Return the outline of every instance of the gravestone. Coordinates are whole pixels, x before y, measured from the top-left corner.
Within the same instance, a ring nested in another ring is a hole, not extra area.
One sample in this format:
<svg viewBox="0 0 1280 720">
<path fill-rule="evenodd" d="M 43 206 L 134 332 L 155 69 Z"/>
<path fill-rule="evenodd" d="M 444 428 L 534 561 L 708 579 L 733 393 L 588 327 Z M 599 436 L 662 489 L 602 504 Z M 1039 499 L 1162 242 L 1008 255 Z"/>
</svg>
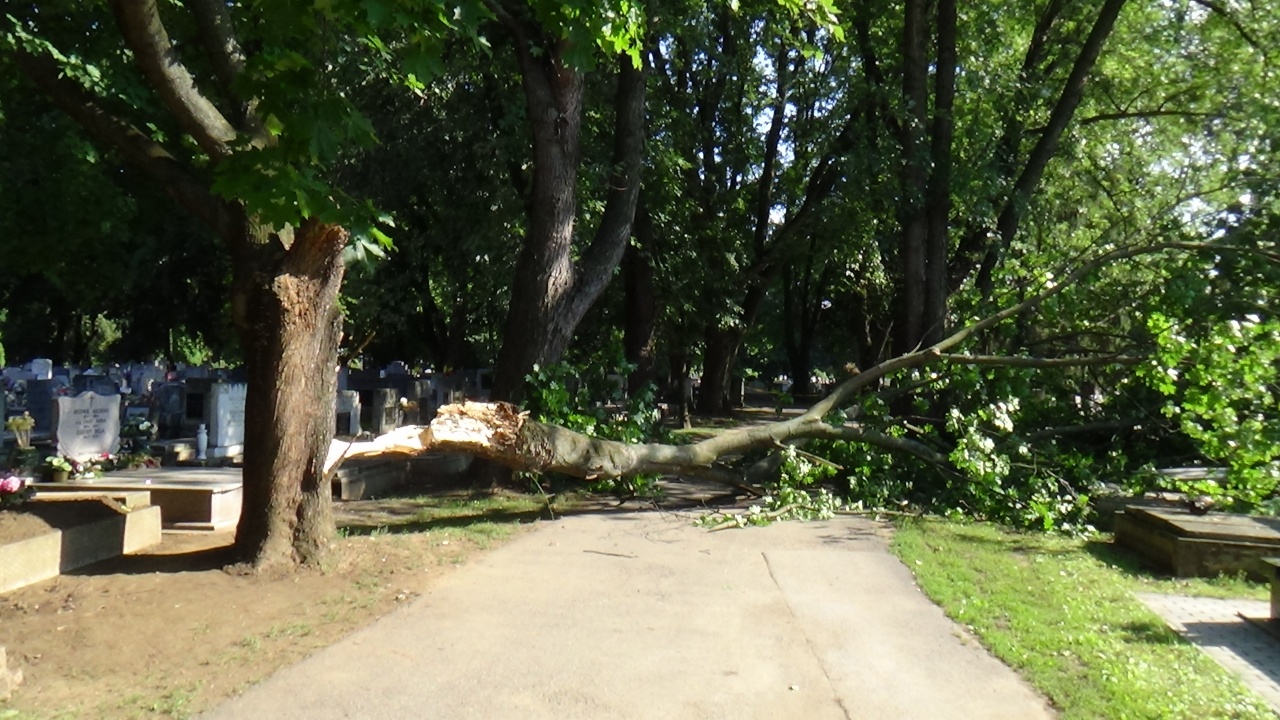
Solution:
<svg viewBox="0 0 1280 720">
<path fill-rule="evenodd" d="M 178 375 L 185 380 L 201 380 L 210 379 L 211 375 L 210 369 L 204 366 L 191 366 L 183 369 Z"/>
<path fill-rule="evenodd" d="M 172 382 L 153 386 L 152 405 L 156 412 L 156 420 L 160 439 L 174 439 L 182 436 L 182 428 L 186 413 L 185 405 L 186 395 L 186 389 L 182 383 Z"/>
<path fill-rule="evenodd" d="M 347 384 L 349 368 L 344 365 L 339 367 L 337 373 L 337 389 L 339 392 L 348 390 Z"/>
<path fill-rule="evenodd" d="M 71 397 L 60 397 L 56 399 L 56 409 L 57 422 L 54 434 L 58 453 L 76 460 L 85 460 L 118 451 L 120 444 L 121 397 L 117 395 L 101 395 L 90 392 Z"/>
<path fill-rule="evenodd" d="M 90 392 L 101 395 L 117 395 L 121 393 L 117 381 L 107 376 L 93 375 L 79 375 L 71 380 L 71 386 L 76 394 Z"/>
<path fill-rule="evenodd" d="M 164 382 L 166 374 L 166 369 L 152 365 L 142 365 L 134 368 L 130 376 L 130 383 L 132 391 L 137 394 L 150 394 L 156 385 Z"/>
<path fill-rule="evenodd" d="M 465 393 L 463 389 L 464 382 L 456 375 L 445 375 L 438 378 L 433 384 L 434 391 L 433 416 L 434 411 L 445 405 L 461 402 L 465 399 Z"/>
<path fill-rule="evenodd" d="M 606 381 L 608 389 L 609 397 L 604 400 L 611 403 L 615 400 L 626 399 L 627 395 L 627 380 L 626 376 L 616 373 L 611 373 L 606 375 Z"/>
<path fill-rule="evenodd" d="M 32 379 L 25 382 L 25 403 L 26 409 L 35 422 L 32 433 L 47 433 L 53 430 L 54 410 L 54 394 L 53 381 Z"/>
<path fill-rule="evenodd" d="M 409 369 L 407 364 L 401 361 L 394 361 L 388 365 L 387 365 L 383 372 L 384 377 L 386 376 L 401 375 L 409 375 Z"/>
<path fill-rule="evenodd" d="M 2 372 L 5 379 L 11 383 L 23 381 L 28 381 L 36 379 L 35 375 L 28 370 L 23 368 L 11 367 L 5 367 Z"/>
<path fill-rule="evenodd" d="M 482 401 L 487 401 L 490 397 L 493 385 L 493 370 L 487 368 L 477 370 L 475 376 L 475 383 L 473 396 Z"/>
<path fill-rule="evenodd" d="M 390 432 L 400 425 L 400 408 L 397 390 L 393 388 L 377 388 L 372 391 L 371 428 L 375 435 L 382 435 Z"/>
<path fill-rule="evenodd" d="M 340 435 L 357 435 L 361 428 L 360 424 L 361 406 L 359 395 L 356 391 L 348 391 L 344 390 L 337 393 L 335 411 L 335 434 Z"/>
<path fill-rule="evenodd" d="M 42 380 L 48 380 L 52 378 L 53 363 L 52 360 L 45 358 L 36 358 L 31 361 L 28 366 L 31 373 L 34 373 L 35 379 Z"/>
<path fill-rule="evenodd" d="M 208 451 L 209 456 L 219 458 L 243 455 L 243 449 L 245 426 L 245 401 L 248 385 L 241 383 L 215 383 L 210 386 L 208 394 L 209 417 L 208 438 L 209 442 Z"/>
<path fill-rule="evenodd" d="M 407 386 L 407 392 L 403 395 L 409 402 L 403 422 L 410 425 L 429 423 L 434 416 L 432 408 L 433 394 L 433 381 L 429 379 L 418 378 L 410 381 Z"/>
<path fill-rule="evenodd" d="M 191 378 L 182 382 L 186 392 L 185 399 L 184 431 L 188 437 L 194 436 L 198 425 L 202 423 L 209 424 L 208 403 L 209 391 L 214 382 L 205 378 Z"/>
</svg>

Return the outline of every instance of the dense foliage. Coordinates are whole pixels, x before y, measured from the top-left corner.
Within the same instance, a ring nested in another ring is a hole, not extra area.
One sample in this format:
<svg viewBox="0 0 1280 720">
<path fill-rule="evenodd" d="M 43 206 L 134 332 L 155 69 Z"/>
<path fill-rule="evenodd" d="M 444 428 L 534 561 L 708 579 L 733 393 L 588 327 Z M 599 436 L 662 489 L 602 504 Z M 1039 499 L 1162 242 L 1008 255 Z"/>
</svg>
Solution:
<svg viewBox="0 0 1280 720">
<path fill-rule="evenodd" d="M 102 3 L 68 4 L 6 20 L 0 69 L 17 68 L 22 54 L 53 49 L 62 72 L 163 144 L 225 197 L 273 228 L 316 218 L 348 227 L 345 348 L 373 367 L 396 359 L 440 368 L 532 366 L 525 405 L 539 418 L 630 443 L 656 437 L 651 399 L 682 403 L 688 376 L 702 377 L 698 406 L 710 414 L 730 409 L 737 379 L 789 376 L 798 399 L 1054 286 L 1087 259 L 1117 248 L 1180 242 L 1186 247 L 1128 258 L 1086 275 L 1038 307 L 969 339 L 966 351 L 988 362 L 948 363 L 888 376 L 866 389 L 851 412 L 867 427 L 934 452 L 941 460 L 840 439 L 805 446 L 841 468 L 809 467 L 866 507 L 919 506 L 1046 527 L 1079 527 L 1091 494 L 1116 484 L 1139 490 L 1163 483 L 1143 467 L 1222 465 L 1226 477 L 1180 488 L 1257 508 L 1272 496 L 1279 478 L 1277 232 L 1280 222 L 1276 72 L 1265 50 L 1280 41 L 1280 24 L 1265 3 L 923 2 L 548 3 L 489 0 L 481 3 L 243 3 L 232 19 L 245 42 L 244 74 L 225 96 L 249 98 L 263 141 L 241 138 L 221 161 L 163 112 L 105 37 L 82 29 L 112 22 Z M 0 72 L 0 344 L 9 363 L 46 354 L 59 361 L 107 361 L 159 354 L 175 359 L 236 358 L 227 294 L 233 271 L 209 232 L 183 216 L 116 153 L 80 135 L 20 73 Z M 625 145 L 625 91 L 643 71 L 643 167 L 641 180 L 622 182 L 639 158 Z M 618 352 L 634 376 L 627 406 L 603 370 L 623 363 L 561 365 Z M 185 14 L 161 4 L 176 37 L 192 35 Z M 218 71 L 194 61 L 193 73 L 205 82 Z"/>
</svg>

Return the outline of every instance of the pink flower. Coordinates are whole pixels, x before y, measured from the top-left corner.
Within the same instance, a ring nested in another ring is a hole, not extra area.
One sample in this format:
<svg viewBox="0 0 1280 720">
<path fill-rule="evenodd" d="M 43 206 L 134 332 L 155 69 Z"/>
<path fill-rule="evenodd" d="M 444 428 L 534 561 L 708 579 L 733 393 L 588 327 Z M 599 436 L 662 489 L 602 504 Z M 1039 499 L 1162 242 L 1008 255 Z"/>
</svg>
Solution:
<svg viewBox="0 0 1280 720">
<path fill-rule="evenodd" d="M 25 485 L 24 481 L 16 476 L 9 476 L 0 479 L 0 494 L 11 494 L 20 491 Z"/>
</svg>

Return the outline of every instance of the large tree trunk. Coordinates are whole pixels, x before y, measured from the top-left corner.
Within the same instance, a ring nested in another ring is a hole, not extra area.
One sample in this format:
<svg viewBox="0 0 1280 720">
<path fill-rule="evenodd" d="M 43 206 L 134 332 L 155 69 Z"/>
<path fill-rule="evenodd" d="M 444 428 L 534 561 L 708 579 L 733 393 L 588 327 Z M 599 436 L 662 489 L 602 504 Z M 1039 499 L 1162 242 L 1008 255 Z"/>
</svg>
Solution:
<svg viewBox="0 0 1280 720">
<path fill-rule="evenodd" d="M 533 138 L 534 154 L 533 182 L 530 203 L 530 227 L 517 262 L 510 306 L 494 374 L 493 398 L 519 402 L 525 377 L 536 363 L 558 362 L 567 348 L 580 321 L 607 286 L 626 249 L 638 200 L 644 137 L 645 75 L 624 55 L 618 61 L 612 168 L 605 210 L 592 241 L 575 264 L 573 244 L 577 211 L 576 203 L 584 74 L 564 64 L 562 47 L 539 56 L 516 41 Z"/>
<path fill-rule="evenodd" d="M 706 330 L 703 357 L 703 368 L 697 401 L 698 413 L 704 415 L 730 415 L 733 409 L 730 383 L 733 379 L 733 372 L 742 339 L 742 333 L 734 329 L 725 329 L 714 325 Z"/>
<path fill-rule="evenodd" d="M 899 251 L 899 280 L 896 303 L 898 311 L 894 329 L 894 354 L 903 354 L 920 347 L 926 330 L 925 326 L 928 224 L 926 190 L 930 160 L 925 136 L 928 114 L 928 69 L 925 55 L 928 19 L 926 3 L 922 0 L 908 0 L 904 9 L 902 52 L 904 63 L 902 85 L 902 94 L 908 117 L 904 119 L 901 136 L 900 205 L 898 214 L 901 227 Z"/>
<path fill-rule="evenodd" d="M 557 58 L 530 59 L 521 62 L 534 142 L 534 164 L 530 227 L 517 262 L 508 315 L 504 326 L 502 346 L 495 366 L 493 398 L 519 401 L 525 376 L 536 362 L 556 362 L 566 347 L 577 324 L 567 314 L 562 302 L 573 290 L 575 275 L 571 253 L 577 209 L 576 192 L 583 83 L 583 74 L 562 66 Z"/>
<path fill-rule="evenodd" d="M 206 154 L 209 161 L 195 164 L 180 162 L 151 133 L 110 112 L 97 97 L 63 71 L 54 53 L 15 51 L 15 58 L 25 74 L 102 146 L 112 148 L 158 183 L 176 202 L 220 236 L 233 259 L 232 313 L 243 345 L 250 382 L 246 404 L 244 501 L 236 542 L 244 558 L 260 568 L 318 561 L 334 535 L 329 486 L 322 465 L 333 433 L 337 353 L 342 324 L 336 301 L 343 274 L 341 255 L 348 234 L 341 228 L 310 222 L 274 234 L 248 218 L 241 204 L 213 194 L 208 177 L 209 167 L 247 147 L 262 148 L 273 142 L 252 113 L 252 102 L 237 101 L 234 126 L 199 89 L 196 75 L 185 67 L 163 23 L 157 1 L 110 3 L 122 36 L 146 83 L 166 110 Z M 188 3 L 213 69 L 225 95 L 234 97 L 235 78 L 245 61 L 221 3 Z"/>
<path fill-rule="evenodd" d="M 233 312 L 245 351 L 249 383 L 246 405 L 247 427 L 244 458 L 244 506 L 236 537 L 237 549 L 258 568 L 319 562 L 334 537 L 330 484 L 324 473 L 324 459 L 334 432 L 335 371 L 342 324 L 337 299 L 343 273 L 341 254 L 347 235 L 341 227 L 309 222 L 297 230 L 287 251 L 263 229 L 246 222 L 247 237 L 234 254 Z"/>
</svg>

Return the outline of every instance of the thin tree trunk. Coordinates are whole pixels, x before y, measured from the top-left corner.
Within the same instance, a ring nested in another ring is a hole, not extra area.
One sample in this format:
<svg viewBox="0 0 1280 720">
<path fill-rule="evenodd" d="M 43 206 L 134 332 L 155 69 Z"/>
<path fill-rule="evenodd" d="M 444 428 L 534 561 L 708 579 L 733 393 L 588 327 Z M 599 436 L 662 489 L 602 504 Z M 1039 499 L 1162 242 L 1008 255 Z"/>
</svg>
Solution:
<svg viewBox="0 0 1280 720">
<path fill-rule="evenodd" d="M 628 378 L 628 390 L 631 396 L 653 381 L 655 372 L 654 343 L 657 313 L 657 302 L 653 269 L 644 250 L 632 244 L 627 250 L 623 262 L 625 289 L 624 351 L 627 362 L 635 366 Z M 637 230 L 648 222 L 642 214 L 637 223 Z"/>
<path fill-rule="evenodd" d="M 925 244 L 926 261 L 922 331 L 922 345 L 931 345 L 945 337 L 947 321 L 950 237 L 952 146 L 954 127 L 953 111 L 955 92 L 956 52 L 956 0 L 937 0 L 937 58 L 935 74 L 934 111 L 930 153 L 931 169 L 927 194 L 927 236 Z"/>
</svg>

